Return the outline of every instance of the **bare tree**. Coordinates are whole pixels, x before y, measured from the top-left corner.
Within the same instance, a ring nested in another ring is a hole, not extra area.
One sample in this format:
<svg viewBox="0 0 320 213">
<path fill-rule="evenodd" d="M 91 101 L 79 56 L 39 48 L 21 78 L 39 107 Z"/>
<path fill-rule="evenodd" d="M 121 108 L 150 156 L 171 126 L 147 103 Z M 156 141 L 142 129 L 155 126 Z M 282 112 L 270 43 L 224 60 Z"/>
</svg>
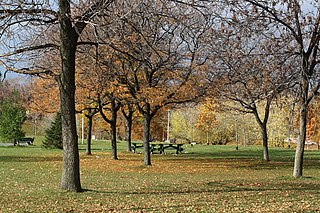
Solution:
<svg viewBox="0 0 320 213">
<path fill-rule="evenodd" d="M 313 97 L 318 93 L 319 85 L 319 75 L 318 71 L 319 61 L 319 52 L 318 54 L 320 35 L 320 7 L 317 1 L 297 1 L 299 0 L 287 1 L 282 0 L 268 1 L 245 0 L 243 1 L 226 1 L 230 5 L 228 14 L 230 18 L 234 17 L 236 22 L 244 24 L 244 20 L 248 23 L 250 23 L 263 24 L 266 30 L 273 33 L 266 34 L 269 40 L 275 42 L 290 41 L 285 48 L 288 55 L 293 55 L 298 63 L 299 76 L 299 109 L 300 113 L 299 118 L 300 122 L 299 127 L 299 137 L 296 150 L 293 175 L 295 177 L 302 177 L 304 147 L 306 136 L 307 112 L 308 105 Z M 240 15 L 245 19 L 236 19 Z M 241 26 L 246 26 L 250 28 L 248 24 Z M 255 30 L 252 26 L 251 30 Z"/>
<path fill-rule="evenodd" d="M 217 38 L 212 40 L 212 50 L 215 54 L 211 63 L 212 69 L 215 74 L 214 76 L 220 76 L 215 79 L 213 97 L 220 99 L 220 104 L 223 108 L 227 108 L 239 111 L 243 113 L 249 113 L 253 114 L 260 128 L 263 141 L 264 153 L 264 160 L 269 161 L 267 124 L 269 117 L 271 104 L 280 94 L 291 85 L 294 70 L 291 58 L 283 54 L 283 46 L 287 43 L 279 43 L 266 40 L 262 34 L 263 28 L 256 27 L 257 33 L 250 31 L 245 28 L 238 25 L 232 21 L 229 23 L 222 19 L 221 27 L 217 29 Z M 264 105 L 263 113 L 257 109 L 259 105 Z M 236 102 L 236 106 L 232 105 Z"/>
</svg>

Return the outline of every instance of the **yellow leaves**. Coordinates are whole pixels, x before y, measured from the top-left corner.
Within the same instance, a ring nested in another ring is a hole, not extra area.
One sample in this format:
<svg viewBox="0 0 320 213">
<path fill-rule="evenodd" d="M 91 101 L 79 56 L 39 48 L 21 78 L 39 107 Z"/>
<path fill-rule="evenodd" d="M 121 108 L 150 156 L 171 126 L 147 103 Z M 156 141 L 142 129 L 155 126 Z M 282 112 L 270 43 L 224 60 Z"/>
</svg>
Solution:
<svg viewBox="0 0 320 213">
<path fill-rule="evenodd" d="M 208 100 L 200 107 L 200 113 L 197 122 L 195 126 L 200 129 L 207 131 L 210 129 L 214 128 L 218 123 L 217 119 L 216 118 L 216 112 L 213 110 L 216 108 L 216 104 L 212 101 Z"/>
</svg>

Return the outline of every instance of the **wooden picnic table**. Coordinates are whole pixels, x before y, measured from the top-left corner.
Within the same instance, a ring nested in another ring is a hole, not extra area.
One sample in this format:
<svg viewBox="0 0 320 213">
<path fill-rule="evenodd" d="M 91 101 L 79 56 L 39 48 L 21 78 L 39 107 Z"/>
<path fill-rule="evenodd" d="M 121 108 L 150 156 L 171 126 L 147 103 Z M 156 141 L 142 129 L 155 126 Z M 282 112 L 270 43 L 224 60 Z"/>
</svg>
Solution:
<svg viewBox="0 0 320 213">
<path fill-rule="evenodd" d="M 152 154 L 156 151 L 159 151 L 160 154 L 164 154 L 165 153 L 165 149 L 172 149 L 176 150 L 176 154 L 181 154 L 183 150 L 183 144 L 181 143 L 177 143 L 159 142 L 150 142 L 150 151 Z M 132 146 L 131 147 L 133 152 L 136 153 L 136 149 L 139 148 L 143 148 L 143 143 L 141 142 L 131 142 Z"/>
</svg>

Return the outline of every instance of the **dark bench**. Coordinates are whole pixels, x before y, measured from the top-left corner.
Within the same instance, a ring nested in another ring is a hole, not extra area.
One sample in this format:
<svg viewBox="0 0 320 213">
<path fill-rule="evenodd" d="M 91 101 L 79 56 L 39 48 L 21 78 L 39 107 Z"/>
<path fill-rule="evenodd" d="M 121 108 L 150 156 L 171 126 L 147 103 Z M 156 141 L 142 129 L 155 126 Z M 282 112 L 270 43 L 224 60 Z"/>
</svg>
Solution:
<svg viewBox="0 0 320 213">
<path fill-rule="evenodd" d="M 23 145 L 21 144 L 28 145 L 32 145 L 34 141 L 34 138 L 30 138 L 26 137 L 26 138 L 15 139 L 14 142 L 14 146 L 19 145 Z"/>
<path fill-rule="evenodd" d="M 131 148 L 134 153 L 136 153 L 136 149 L 139 148 L 143 148 L 143 144 L 141 143 L 132 142 L 132 144 Z"/>
<path fill-rule="evenodd" d="M 173 143 L 175 144 L 170 143 L 168 144 L 159 144 L 159 148 L 158 149 L 160 152 L 160 154 L 163 154 L 165 149 L 172 149 L 176 150 L 176 154 L 181 154 L 183 150 L 182 145 L 183 147 L 183 144 L 179 144 Z"/>
</svg>

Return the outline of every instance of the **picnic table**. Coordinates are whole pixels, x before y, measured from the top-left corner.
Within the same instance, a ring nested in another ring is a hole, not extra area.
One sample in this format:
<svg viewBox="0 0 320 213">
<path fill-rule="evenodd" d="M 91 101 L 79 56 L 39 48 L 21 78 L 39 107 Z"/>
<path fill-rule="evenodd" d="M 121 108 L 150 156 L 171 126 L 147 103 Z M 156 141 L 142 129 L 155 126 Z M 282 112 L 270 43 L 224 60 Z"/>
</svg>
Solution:
<svg viewBox="0 0 320 213">
<path fill-rule="evenodd" d="M 183 150 L 183 144 L 181 143 L 177 143 L 159 142 L 150 142 L 150 151 L 152 154 L 156 151 L 159 151 L 160 154 L 164 154 L 166 149 L 172 149 L 176 150 L 176 154 L 181 154 Z M 143 148 L 143 143 L 141 142 L 131 142 L 132 146 L 131 147 L 133 152 L 136 153 L 136 149 L 141 148 Z"/>
</svg>

